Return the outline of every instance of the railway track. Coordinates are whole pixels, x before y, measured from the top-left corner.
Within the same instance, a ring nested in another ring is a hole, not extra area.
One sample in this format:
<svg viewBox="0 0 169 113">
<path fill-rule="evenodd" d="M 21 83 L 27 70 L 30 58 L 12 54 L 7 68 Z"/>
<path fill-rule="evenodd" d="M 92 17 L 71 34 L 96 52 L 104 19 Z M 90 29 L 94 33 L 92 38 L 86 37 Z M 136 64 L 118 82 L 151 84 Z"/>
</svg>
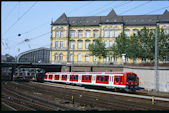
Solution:
<svg viewBox="0 0 169 113">
<path fill-rule="evenodd" d="M 87 108 L 93 108 L 93 110 L 169 110 L 169 108 L 164 106 L 158 105 L 160 104 L 151 105 L 151 102 L 149 102 L 146 100 L 136 99 L 119 96 L 114 96 L 107 94 L 103 94 L 92 92 L 81 91 L 68 89 L 52 87 L 51 86 L 41 85 L 37 83 L 24 83 L 20 84 L 16 83 L 13 82 L 13 83 L 8 84 L 8 88 L 16 88 L 16 87 L 21 90 L 30 94 L 30 92 L 34 92 L 43 94 L 43 95 L 39 95 L 39 97 L 48 98 L 48 100 L 50 100 L 57 97 L 57 98 L 61 98 L 68 101 L 65 101 L 69 103 L 70 103 L 72 99 L 72 96 L 74 96 L 74 100 L 76 104 L 80 105 L 81 107 L 84 106 Z M 48 95 L 48 97 L 44 96 L 44 95 Z M 136 100 L 138 101 L 135 101 Z"/>
<path fill-rule="evenodd" d="M 59 104 L 54 103 L 50 102 L 47 99 L 43 98 L 38 97 L 40 96 L 31 95 L 31 93 L 20 88 L 15 88 L 16 84 L 11 84 L 9 85 L 8 83 L 8 85 L 2 88 L 2 98 L 3 102 L 7 103 L 7 105 L 16 106 L 15 108 L 16 108 L 20 111 L 26 111 L 24 110 L 29 111 L 27 110 L 32 111 L 44 110 L 51 111 L 61 111 L 70 110 L 74 111 L 75 110 L 79 110 L 77 109 L 64 106 L 62 106 Z M 14 87 L 10 86 L 13 85 Z M 19 85 L 21 86 L 20 83 Z M 24 108 L 26 107 L 27 109 Z M 23 93 L 24 92 L 26 93 Z"/>
</svg>

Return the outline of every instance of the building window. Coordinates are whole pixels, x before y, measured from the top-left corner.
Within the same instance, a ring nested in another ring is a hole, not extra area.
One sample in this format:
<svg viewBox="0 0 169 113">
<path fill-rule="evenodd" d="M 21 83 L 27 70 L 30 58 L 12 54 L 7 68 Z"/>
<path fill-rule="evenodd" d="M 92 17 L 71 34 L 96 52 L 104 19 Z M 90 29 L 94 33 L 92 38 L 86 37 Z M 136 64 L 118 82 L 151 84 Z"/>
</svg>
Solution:
<svg viewBox="0 0 169 113">
<path fill-rule="evenodd" d="M 78 40 L 78 41 L 77 45 L 78 49 L 82 49 L 83 41 L 82 40 Z"/>
<path fill-rule="evenodd" d="M 105 41 L 104 43 L 106 48 L 110 47 L 109 46 L 109 41 Z"/>
<path fill-rule="evenodd" d="M 124 32 L 127 37 L 129 37 L 129 30 L 125 30 Z"/>
<path fill-rule="evenodd" d="M 96 41 L 94 40 L 93 40 L 93 41 L 94 46 Z"/>
<path fill-rule="evenodd" d="M 133 36 L 135 33 L 136 37 L 138 34 L 138 30 L 136 29 L 133 30 Z"/>
<path fill-rule="evenodd" d="M 82 38 L 82 30 L 79 30 L 78 33 L 78 38 Z"/>
<path fill-rule="evenodd" d="M 81 62 L 81 54 L 79 53 L 77 57 L 78 57 L 78 62 Z"/>
<path fill-rule="evenodd" d="M 142 59 L 142 63 L 146 63 L 146 58 L 143 57 Z"/>
<path fill-rule="evenodd" d="M 94 54 L 93 58 L 93 62 L 96 62 L 97 60 L 97 58 Z"/>
<path fill-rule="evenodd" d="M 70 61 L 73 62 L 74 60 L 74 55 L 72 53 L 70 56 Z"/>
<path fill-rule="evenodd" d="M 114 62 L 117 62 L 117 56 L 114 56 Z"/>
<path fill-rule="evenodd" d="M 60 48 L 63 48 L 64 46 L 64 42 L 62 41 L 60 41 Z"/>
<path fill-rule="evenodd" d="M 111 41 L 109 41 L 109 47 L 112 47 L 113 46 L 113 42 Z"/>
<path fill-rule="evenodd" d="M 86 38 L 90 38 L 90 30 L 86 30 Z"/>
<path fill-rule="evenodd" d="M 109 55 L 109 62 L 112 62 L 112 55 Z"/>
<path fill-rule="evenodd" d="M 104 37 L 108 37 L 109 35 L 109 34 L 108 30 L 105 30 L 104 33 Z"/>
<path fill-rule="evenodd" d="M 94 38 L 98 38 L 98 30 L 94 30 L 93 32 L 93 36 Z"/>
<path fill-rule="evenodd" d="M 150 33 L 151 31 L 154 35 L 155 32 L 155 29 L 150 29 Z"/>
<path fill-rule="evenodd" d="M 118 35 L 118 30 L 114 30 L 114 37 L 118 37 L 119 33 Z"/>
<path fill-rule="evenodd" d="M 60 38 L 64 38 L 64 31 L 60 31 Z"/>
<path fill-rule="evenodd" d="M 104 64 L 105 63 L 107 62 L 107 58 L 105 56 L 103 59 Z"/>
<path fill-rule="evenodd" d="M 64 38 L 64 31 L 62 30 L 56 30 L 55 33 L 55 37 L 58 38 Z"/>
<path fill-rule="evenodd" d="M 70 40 L 70 48 L 72 49 L 76 47 L 74 47 L 75 45 L 75 41 L 74 40 Z"/>
<path fill-rule="evenodd" d="M 55 48 L 58 48 L 59 46 L 59 45 L 58 41 L 55 41 Z"/>
<path fill-rule="evenodd" d="M 62 52 L 59 56 L 59 61 L 62 61 L 63 60 L 63 56 Z"/>
<path fill-rule="evenodd" d="M 165 35 L 169 34 L 169 28 L 163 28 L 164 32 Z"/>
<path fill-rule="evenodd" d="M 59 38 L 59 31 L 55 31 L 55 37 L 58 38 Z"/>
<path fill-rule="evenodd" d="M 109 37 L 113 37 L 113 31 L 109 31 Z"/>
<path fill-rule="evenodd" d="M 85 61 L 88 62 L 89 62 L 89 55 L 87 53 L 85 56 Z"/>
<path fill-rule="evenodd" d="M 55 56 L 55 60 L 57 63 L 58 59 L 58 56 L 56 52 Z"/>
<path fill-rule="evenodd" d="M 70 37 L 73 38 L 75 37 L 75 31 L 70 31 Z"/>
<path fill-rule="evenodd" d="M 86 40 L 85 43 L 85 47 L 87 50 L 90 43 L 90 40 Z"/>
</svg>

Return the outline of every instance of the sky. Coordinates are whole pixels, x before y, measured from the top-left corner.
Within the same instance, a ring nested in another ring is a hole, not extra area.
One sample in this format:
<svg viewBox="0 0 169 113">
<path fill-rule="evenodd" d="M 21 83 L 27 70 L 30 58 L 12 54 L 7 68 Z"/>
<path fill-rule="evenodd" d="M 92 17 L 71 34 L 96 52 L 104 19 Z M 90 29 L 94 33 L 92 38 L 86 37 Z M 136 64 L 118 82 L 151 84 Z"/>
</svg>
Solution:
<svg viewBox="0 0 169 113">
<path fill-rule="evenodd" d="M 157 15 L 163 14 L 166 9 L 169 11 L 169 1 L 49 1 L 51 2 L 45 1 L 33 1 L 29 2 L 23 1 L 2 1 L 1 6 L 1 55 L 9 54 L 13 56 L 16 56 L 25 51 L 42 47 L 50 48 L 51 34 L 51 24 L 52 19 L 54 21 L 58 18 L 64 13 L 69 17 L 84 16 L 106 16 L 113 8 L 117 15 L 150 15 L 159 14 Z M 19 37 L 18 34 L 22 34 Z"/>
</svg>

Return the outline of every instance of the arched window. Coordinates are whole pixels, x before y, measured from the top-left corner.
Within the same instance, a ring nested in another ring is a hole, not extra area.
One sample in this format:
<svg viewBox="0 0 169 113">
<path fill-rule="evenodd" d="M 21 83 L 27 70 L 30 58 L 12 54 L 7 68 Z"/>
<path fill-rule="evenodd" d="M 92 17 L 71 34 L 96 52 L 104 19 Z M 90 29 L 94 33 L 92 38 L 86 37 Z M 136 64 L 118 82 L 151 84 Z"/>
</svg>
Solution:
<svg viewBox="0 0 169 113">
<path fill-rule="evenodd" d="M 90 43 L 90 40 L 86 40 L 85 43 L 85 47 L 87 50 Z"/>
<path fill-rule="evenodd" d="M 56 52 L 55 57 L 55 62 L 59 61 L 58 60 L 58 54 Z"/>
<path fill-rule="evenodd" d="M 59 61 L 62 61 L 63 59 L 63 54 L 61 52 L 59 56 Z"/>
<path fill-rule="evenodd" d="M 78 62 L 81 62 L 81 53 L 79 53 L 77 57 L 78 57 Z"/>
<path fill-rule="evenodd" d="M 89 55 L 87 53 L 85 56 L 85 61 L 88 62 L 89 62 Z"/>
<path fill-rule="evenodd" d="M 70 61 L 73 62 L 74 60 L 74 55 L 72 53 L 70 56 Z"/>
</svg>

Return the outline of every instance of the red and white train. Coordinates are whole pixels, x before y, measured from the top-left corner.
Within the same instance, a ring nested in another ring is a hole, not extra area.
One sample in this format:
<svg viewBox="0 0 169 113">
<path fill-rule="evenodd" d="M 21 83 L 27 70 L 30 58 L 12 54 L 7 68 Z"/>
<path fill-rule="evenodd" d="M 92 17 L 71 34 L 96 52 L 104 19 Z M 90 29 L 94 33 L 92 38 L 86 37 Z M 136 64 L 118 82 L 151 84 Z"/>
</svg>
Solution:
<svg viewBox="0 0 169 113">
<path fill-rule="evenodd" d="M 115 89 L 123 89 L 127 91 L 131 91 L 135 92 L 139 87 L 139 79 L 137 75 L 135 73 L 129 72 L 118 73 L 114 72 L 48 72 L 45 74 L 44 81 L 61 82 L 68 84 L 72 84 L 81 85 L 79 86 L 84 85 L 101 86 L 117 90 Z"/>
</svg>

